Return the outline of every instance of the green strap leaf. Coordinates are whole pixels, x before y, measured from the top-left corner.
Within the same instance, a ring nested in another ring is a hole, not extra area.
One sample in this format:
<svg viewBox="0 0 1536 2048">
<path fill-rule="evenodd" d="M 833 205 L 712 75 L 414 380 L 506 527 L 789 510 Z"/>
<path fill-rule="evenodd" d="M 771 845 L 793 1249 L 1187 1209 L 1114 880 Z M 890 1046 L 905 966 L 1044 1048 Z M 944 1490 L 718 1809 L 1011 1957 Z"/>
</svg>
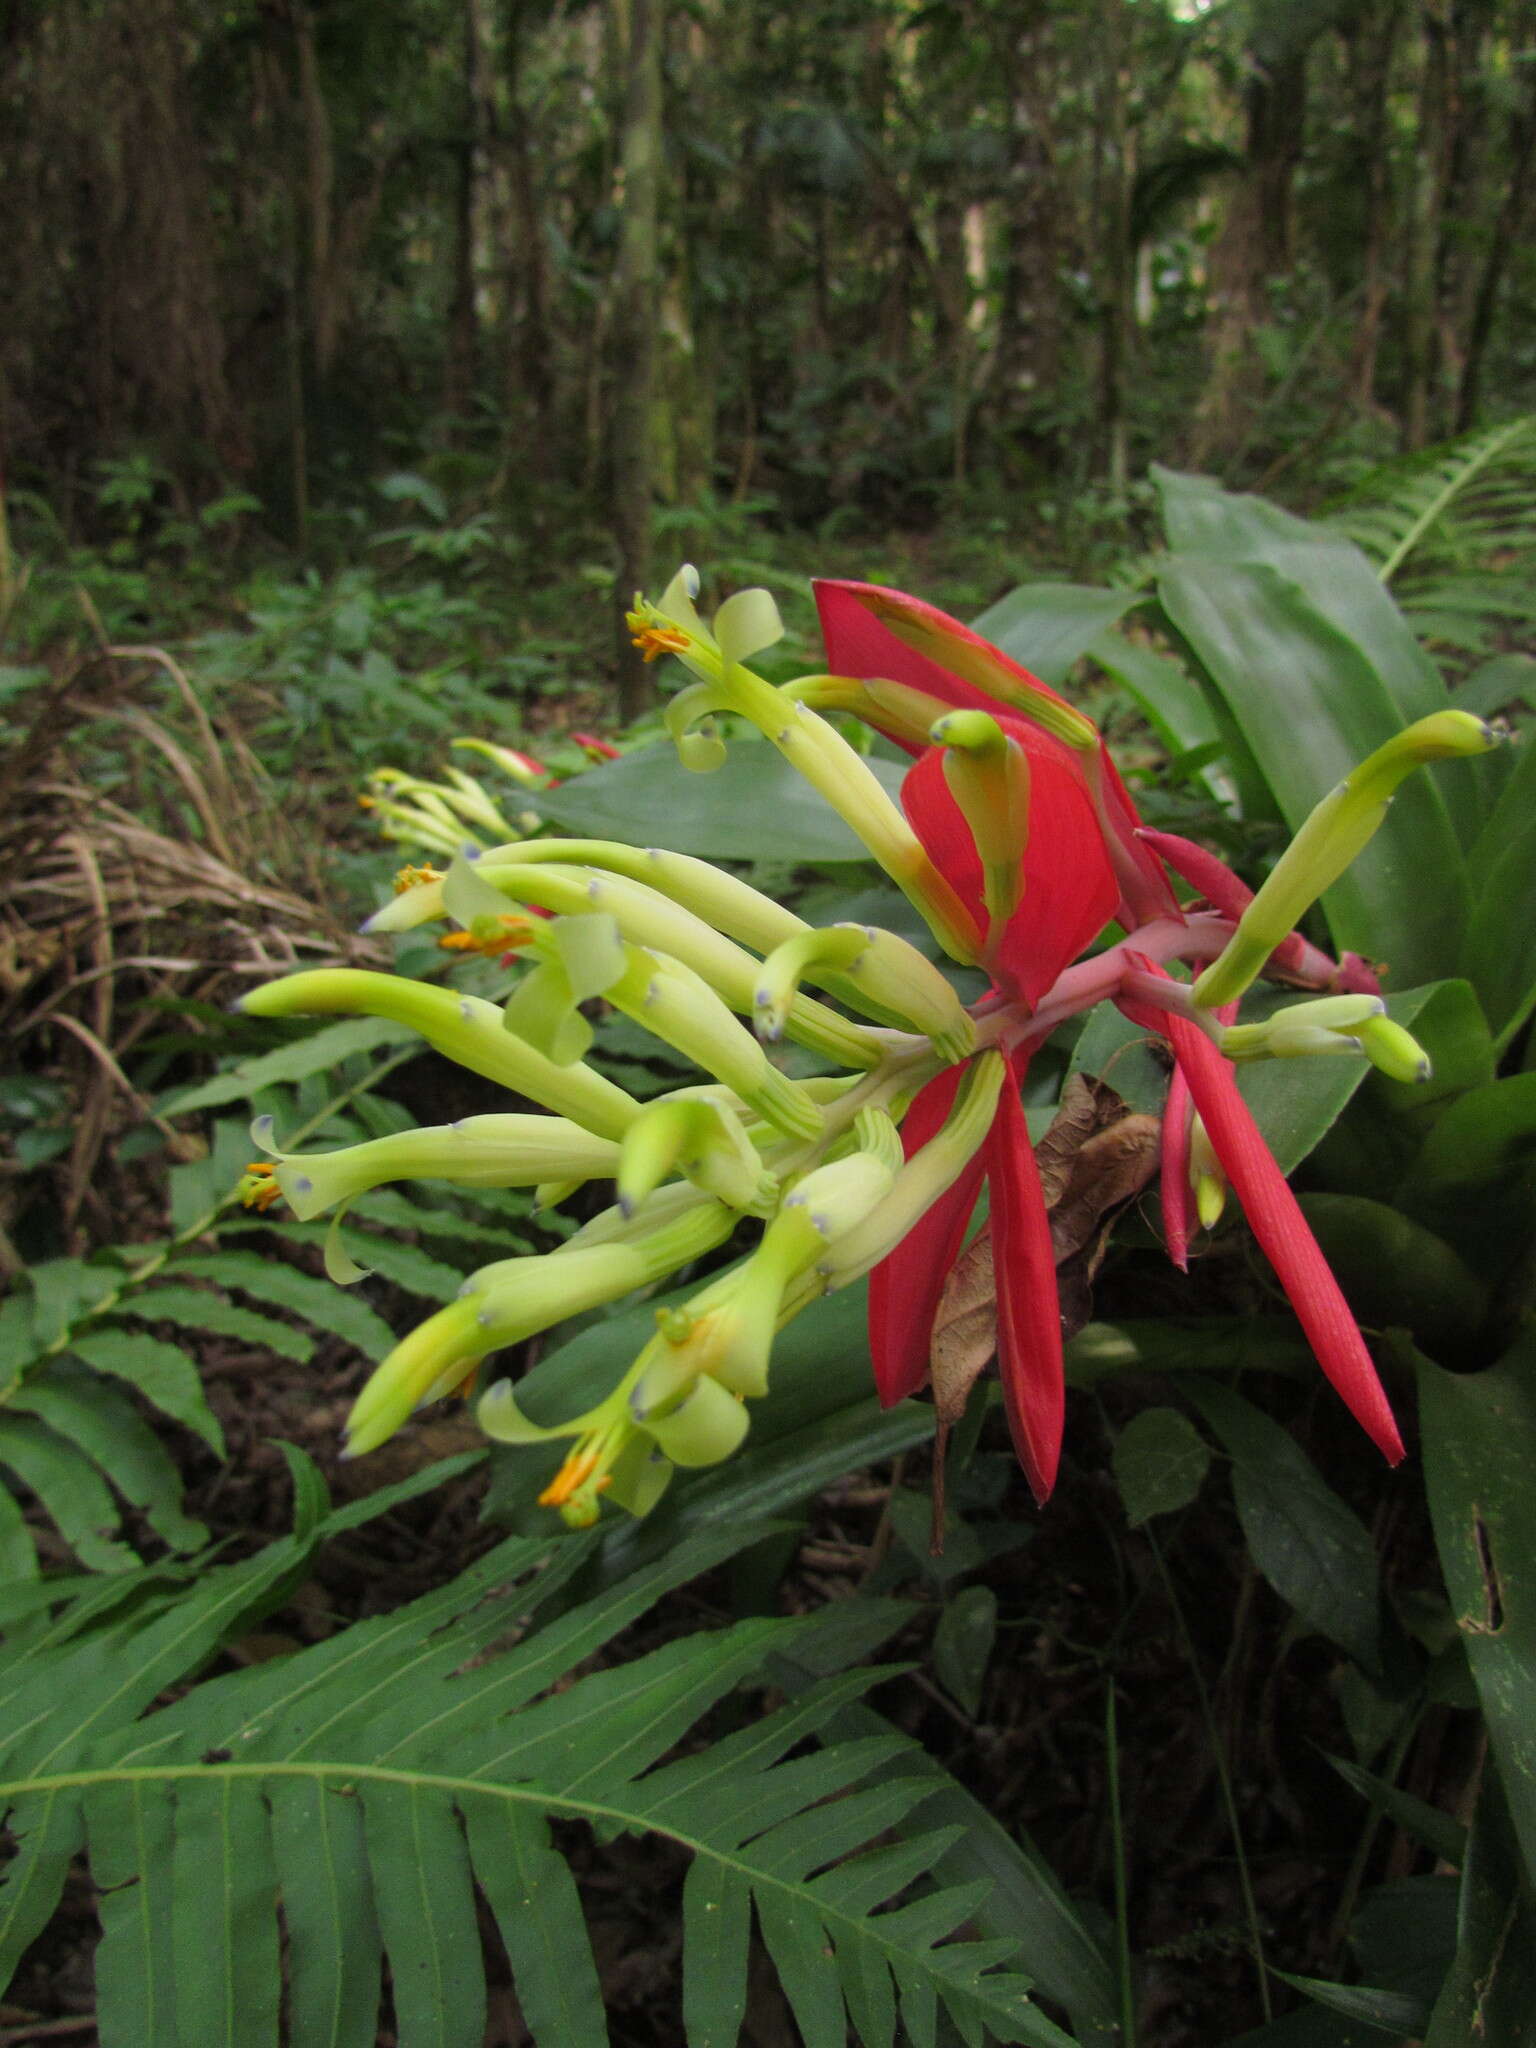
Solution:
<svg viewBox="0 0 1536 2048">
<path fill-rule="evenodd" d="M 1369 1533 L 1326 1483 L 1288 1432 L 1236 1393 L 1201 1381 L 1186 1380 L 1181 1389 L 1215 1432 L 1232 1459 L 1236 1507 L 1255 1564 L 1306 1627 L 1323 1634 L 1350 1653 L 1369 1672 L 1380 1671 L 1380 1591 L 1376 1557 Z"/>
<path fill-rule="evenodd" d="M 1163 565 L 1157 584 L 1168 616 L 1200 661 L 1243 732 L 1291 831 L 1365 757 L 1400 730 L 1406 720 L 1359 646 L 1311 604 L 1302 589 L 1273 568 L 1181 556 Z M 1464 866 L 1441 786 L 1454 780 L 1454 767 L 1435 777 L 1417 775 L 1404 784 L 1373 841 L 1321 901 L 1336 945 L 1388 961 L 1395 989 L 1445 974 L 1459 951 L 1470 905 Z"/>
</svg>

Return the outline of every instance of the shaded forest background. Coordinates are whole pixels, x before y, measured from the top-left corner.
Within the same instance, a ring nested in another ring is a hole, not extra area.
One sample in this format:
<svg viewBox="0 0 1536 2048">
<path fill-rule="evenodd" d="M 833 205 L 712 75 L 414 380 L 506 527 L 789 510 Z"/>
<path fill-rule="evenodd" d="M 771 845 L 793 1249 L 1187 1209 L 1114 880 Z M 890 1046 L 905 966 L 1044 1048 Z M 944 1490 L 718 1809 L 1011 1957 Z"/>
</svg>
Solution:
<svg viewBox="0 0 1536 2048">
<path fill-rule="evenodd" d="M 435 560 L 542 587 L 578 559 L 584 581 L 626 590 L 743 509 L 778 530 L 810 531 L 848 569 L 850 530 L 1029 530 L 1036 556 L 1070 569 L 1153 456 L 1307 503 L 1379 459 L 1536 406 L 1536 250 L 1530 238 L 1536 90 L 1530 0 L 819 0 L 788 7 L 752 0 L 387 0 L 12 0 L 0 32 L 0 208 L 7 223 L 7 316 L 0 334 L 0 450 L 22 539 L 148 543 L 298 549 L 319 562 L 346 554 L 379 524 L 381 479 L 437 537 Z"/>
</svg>

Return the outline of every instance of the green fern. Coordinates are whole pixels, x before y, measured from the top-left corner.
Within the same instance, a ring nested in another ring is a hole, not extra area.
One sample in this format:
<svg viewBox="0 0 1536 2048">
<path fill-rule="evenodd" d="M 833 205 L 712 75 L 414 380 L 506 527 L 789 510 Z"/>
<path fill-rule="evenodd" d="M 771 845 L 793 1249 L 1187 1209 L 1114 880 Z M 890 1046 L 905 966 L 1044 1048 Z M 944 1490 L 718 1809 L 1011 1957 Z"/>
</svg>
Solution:
<svg viewBox="0 0 1536 2048">
<path fill-rule="evenodd" d="M 1450 651 L 1479 656 L 1490 650 L 1497 627 L 1527 625 L 1536 615 L 1530 592 L 1530 569 L 1536 558 L 1536 414 L 1381 467 L 1364 479 L 1334 511 L 1329 523 L 1355 540 L 1375 563 L 1382 581 L 1392 585 L 1420 635 Z"/>
<path fill-rule="evenodd" d="M 683 1898 L 685 2033 L 692 2048 L 734 2043 L 745 2015 L 752 1914 L 809 2048 L 842 2048 L 849 2025 L 869 2045 L 936 2040 L 942 2011 L 963 2038 L 1067 2048 L 1070 2039 L 1032 2004 L 1029 1980 L 1007 1965 L 1012 1945 L 959 1932 L 990 1889 L 926 1879 L 962 1830 L 903 1826 L 936 1789 L 931 1764 L 895 1730 L 840 1740 L 828 1727 L 882 1672 L 837 1672 L 701 1741 L 696 1724 L 740 1685 L 763 1684 L 768 1663 L 818 1641 L 824 1664 L 836 1661 L 827 1620 L 755 1620 L 674 1640 L 634 1661 L 571 1675 L 670 1590 L 769 1533 L 759 1526 L 704 1530 L 582 1601 L 575 1589 L 599 1537 L 509 1538 L 449 1586 L 281 1662 L 210 1679 L 159 1710 L 154 1699 L 198 1669 L 232 1630 L 281 1597 L 319 1534 L 381 1510 L 381 1497 L 171 1594 L 148 1571 L 66 1601 L 0 1672 L 0 1796 L 19 1846 L 0 1889 L 0 1989 L 57 1907 L 73 1856 L 86 1856 L 99 1893 L 98 2016 L 103 2040 L 155 2048 L 373 2043 L 385 1961 L 403 2048 L 479 2048 L 486 2022 L 476 1888 L 492 1911 L 539 2048 L 587 2048 L 606 2039 L 601 1994 L 573 1875 L 549 1826 L 553 1819 L 662 1837 L 692 1856 Z"/>
<path fill-rule="evenodd" d="M 141 1561 L 124 1527 L 127 1508 L 170 1550 L 191 1553 L 207 1541 L 207 1529 L 184 1513 L 182 1477 L 143 1410 L 190 1431 L 222 1458 L 223 1433 L 203 1394 L 198 1354 L 201 1340 L 231 1340 L 303 1365 L 313 1356 L 318 1338 L 337 1338 L 376 1363 L 394 1343 L 393 1331 L 366 1301 L 295 1265 L 248 1249 L 240 1240 L 272 1223 L 230 1205 L 241 1162 L 250 1154 L 243 1120 L 217 1123 L 205 1158 L 170 1170 L 171 1237 L 159 1243 L 109 1248 L 88 1259 L 58 1258 L 34 1265 L 22 1292 L 0 1306 L 0 1483 L 0 1562 L 11 1579 L 37 1578 L 36 1524 L 44 1517 L 81 1566 L 113 1574 L 130 1573 Z M 350 1020 L 253 1058 L 160 1106 L 173 1111 L 246 1100 L 278 1114 L 297 1141 L 322 1131 L 341 1144 L 397 1126 L 404 1112 L 374 1091 L 401 1053 L 370 1062 L 367 1055 L 395 1045 L 400 1033 L 373 1020 Z M 362 1265 L 392 1285 L 435 1303 L 455 1292 L 462 1274 L 409 1240 L 496 1247 L 505 1253 L 531 1248 L 515 1227 L 527 1203 L 498 1191 L 471 1191 L 473 1203 L 419 1208 L 398 1191 L 385 1189 L 356 1203 L 350 1235 Z M 289 1224 L 282 1233 L 291 1242 L 322 1244 L 326 1228 Z"/>
</svg>

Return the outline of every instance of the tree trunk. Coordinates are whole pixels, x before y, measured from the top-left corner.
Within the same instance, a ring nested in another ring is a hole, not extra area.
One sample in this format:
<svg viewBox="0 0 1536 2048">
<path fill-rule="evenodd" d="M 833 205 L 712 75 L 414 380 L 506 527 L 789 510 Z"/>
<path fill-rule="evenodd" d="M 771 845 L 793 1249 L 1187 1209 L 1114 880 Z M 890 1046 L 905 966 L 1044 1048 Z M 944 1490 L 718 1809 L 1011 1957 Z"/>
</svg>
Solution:
<svg viewBox="0 0 1536 2048">
<path fill-rule="evenodd" d="M 463 420 L 472 405 L 478 365 L 479 345 L 476 293 L 476 195 L 480 133 L 480 29 L 477 0 L 464 0 L 463 61 L 460 115 L 461 129 L 454 146 L 452 278 L 443 389 L 443 408 L 452 419 Z"/>
<path fill-rule="evenodd" d="M 1009 153 L 1005 190 L 1006 254 L 994 371 L 997 425 L 1006 426 L 1020 409 L 1020 400 L 1054 393 L 1061 369 L 1061 207 L 1051 122 L 1053 74 L 1047 49 L 1048 17 L 1037 8 L 1028 26 L 1002 35 L 996 48 L 1007 102 Z"/>
<path fill-rule="evenodd" d="M 1461 369 L 1456 408 L 1455 433 L 1468 433 L 1476 423 L 1480 383 L 1500 292 L 1511 252 L 1519 245 L 1536 167 L 1536 69 L 1528 67 L 1525 96 L 1510 116 L 1508 146 L 1502 157 L 1509 167 L 1507 182 L 1479 277 Z"/>
<path fill-rule="evenodd" d="M 1423 48 L 1418 125 L 1403 276 L 1405 381 L 1401 435 L 1405 451 L 1423 448 L 1431 437 L 1432 391 L 1436 367 L 1438 255 L 1446 172 L 1448 80 L 1444 0 L 1427 0 L 1422 16 Z"/>
<path fill-rule="evenodd" d="M 1390 154 L 1387 124 L 1388 94 L 1392 57 L 1401 20 L 1401 0 L 1386 0 L 1386 5 L 1364 9 L 1345 30 L 1348 53 L 1351 123 L 1361 176 L 1365 180 L 1364 233 L 1361 261 L 1361 308 L 1348 371 L 1348 398 L 1356 407 L 1369 410 L 1374 404 L 1376 366 L 1382 318 L 1388 295 L 1386 248 L 1390 203 Z"/>
<path fill-rule="evenodd" d="M 1254 55 L 1246 96 L 1247 139 L 1245 168 L 1232 189 L 1226 218 L 1212 248 L 1210 272 L 1212 304 L 1207 343 L 1209 372 L 1197 413 L 1190 454 L 1195 465 L 1209 464 L 1241 445 L 1263 397 L 1264 371 L 1253 337 L 1268 313 L 1268 280 L 1290 267 L 1293 237 L 1291 186 L 1303 143 L 1308 50 L 1303 46 L 1263 62 Z"/>
<path fill-rule="evenodd" d="M 654 698 L 650 674 L 631 644 L 624 619 L 635 592 L 648 582 L 653 485 L 652 407 L 655 387 L 656 310 L 659 285 L 658 216 L 662 145 L 661 59 L 664 0 L 629 0 L 628 73 L 621 156 L 622 218 L 614 288 L 613 351 L 614 372 L 610 438 L 612 520 L 618 568 L 615 615 L 619 713 L 626 721 L 638 716 Z"/>
<path fill-rule="evenodd" d="M 1130 350 L 1134 337 L 1130 199 L 1132 176 L 1125 107 L 1125 81 L 1122 75 L 1125 24 L 1121 0 L 1103 0 L 1101 20 L 1099 135 L 1101 139 L 1099 320 L 1100 324 L 1099 433 L 1102 469 L 1112 494 L 1123 497 L 1128 483 L 1128 440 L 1126 410 Z"/>
<path fill-rule="evenodd" d="M 540 485 L 552 474 L 556 402 L 549 271 L 542 199 L 531 120 L 522 96 L 522 67 L 525 37 L 531 32 L 520 0 L 509 10 L 507 30 L 507 125 L 503 140 L 509 194 L 504 249 L 509 330 L 506 343 L 505 388 L 508 428 L 516 424 L 517 460 Z"/>
<path fill-rule="evenodd" d="M 316 373 L 323 382 L 333 365 L 339 337 L 339 314 L 333 256 L 334 160 L 329 114 L 319 73 L 313 19 L 306 4 L 293 7 L 292 18 L 304 136 L 304 164 L 309 234 L 308 263 L 310 339 Z"/>
</svg>

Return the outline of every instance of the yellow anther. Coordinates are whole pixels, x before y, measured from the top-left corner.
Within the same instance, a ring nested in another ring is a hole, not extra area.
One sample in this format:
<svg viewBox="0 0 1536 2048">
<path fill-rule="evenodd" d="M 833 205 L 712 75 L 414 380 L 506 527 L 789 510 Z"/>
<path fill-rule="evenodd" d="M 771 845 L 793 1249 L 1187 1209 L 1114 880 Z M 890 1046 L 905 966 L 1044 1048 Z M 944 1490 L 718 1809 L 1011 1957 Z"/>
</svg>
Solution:
<svg viewBox="0 0 1536 2048">
<path fill-rule="evenodd" d="M 418 865 L 407 864 L 394 877 L 393 888 L 396 895 L 403 894 L 416 887 L 430 883 L 439 882 L 444 879 L 444 874 L 428 864 Z"/>
<path fill-rule="evenodd" d="M 377 807 L 377 800 L 369 794 L 360 794 L 357 800 L 359 808 L 367 811 Z"/>
<path fill-rule="evenodd" d="M 441 949 L 498 958 L 507 952 L 529 944 L 534 936 L 534 926 L 532 920 L 512 914 L 506 914 L 494 920 L 476 918 L 475 928 L 451 932 L 440 937 L 437 943 Z"/>
<path fill-rule="evenodd" d="M 568 1456 L 550 1483 L 537 1499 L 540 1506 L 562 1507 L 584 1488 L 596 1469 L 599 1461 L 599 1451 L 593 1447 L 575 1451 Z M 610 1483 L 610 1475 L 604 1474 L 596 1480 L 592 1488 L 593 1493 L 604 1491 Z"/>
<path fill-rule="evenodd" d="M 275 1179 L 275 1167 L 271 1161 L 262 1160 L 248 1163 L 238 1190 L 242 1206 L 263 1212 L 281 1197 L 281 1190 Z"/>
<path fill-rule="evenodd" d="M 692 643 L 689 635 L 681 629 L 647 623 L 637 613 L 627 615 L 633 643 L 648 664 L 664 654 L 679 654 L 687 652 Z"/>
</svg>

